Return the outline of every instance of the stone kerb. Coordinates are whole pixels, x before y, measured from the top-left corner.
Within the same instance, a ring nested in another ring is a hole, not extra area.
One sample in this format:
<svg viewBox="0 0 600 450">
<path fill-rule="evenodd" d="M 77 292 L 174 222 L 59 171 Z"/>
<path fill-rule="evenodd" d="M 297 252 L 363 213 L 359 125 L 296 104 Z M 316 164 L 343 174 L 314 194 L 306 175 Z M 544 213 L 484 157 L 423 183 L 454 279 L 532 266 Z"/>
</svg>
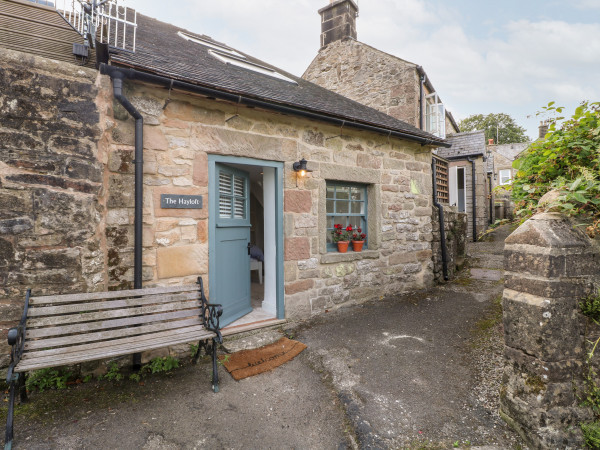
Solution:
<svg viewBox="0 0 600 450">
<path fill-rule="evenodd" d="M 505 287 L 503 297 L 506 366 L 501 394 L 501 414 L 523 437 L 534 448 L 563 448 L 567 446 L 582 447 L 579 421 L 589 419 L 589 412 L 580 406 L 574 387 L 582 378 L 582 365 L 585 358 L 585 343 L 584 338 L 585 320 L 578 310 L 579 299 L 591 292 L 599 274 L 597 249 L 586 235 L 566 218 L 557 213 L 544 213 L 532 217 L 506 239 L 504 256 L 505 272 Z"/>
</svg>

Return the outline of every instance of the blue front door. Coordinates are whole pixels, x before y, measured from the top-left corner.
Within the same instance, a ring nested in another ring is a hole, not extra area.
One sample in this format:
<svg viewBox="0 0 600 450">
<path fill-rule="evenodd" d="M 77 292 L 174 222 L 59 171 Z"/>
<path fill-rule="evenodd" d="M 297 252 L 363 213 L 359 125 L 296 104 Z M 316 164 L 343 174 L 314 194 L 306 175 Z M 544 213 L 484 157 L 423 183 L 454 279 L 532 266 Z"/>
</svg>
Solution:
<svg viewBox="0 0 600 450">
<path fill-rule="evenodd" d="M 215 242 L 214 269 L 216 273 L 212 275 L 216 281 L 216 290 L 210 289 L 216 294 L 216 298 L 211 296 L 211 302 L 223 305 L 223 314 L 220 325 L 225 326 L 252 311 L 250 289 L 250 260 L 248 246 L 250 241 L 249 188 L 249 178 L 248 173 L 222 164 L 216 164 L 216 201 L 214 213 L 216 218 L 215 225 Z"/>
</svg>

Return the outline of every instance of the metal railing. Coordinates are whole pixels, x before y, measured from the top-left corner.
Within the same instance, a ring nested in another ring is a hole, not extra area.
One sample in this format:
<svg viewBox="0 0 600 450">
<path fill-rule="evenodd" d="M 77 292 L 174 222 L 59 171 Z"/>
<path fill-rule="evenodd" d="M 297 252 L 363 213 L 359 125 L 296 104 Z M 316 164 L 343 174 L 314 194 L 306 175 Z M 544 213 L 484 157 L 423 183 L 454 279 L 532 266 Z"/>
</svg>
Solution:
<svg viewBox="0 0 600 450">
<path fill-rule="evenodd" d="M 57 10 L 85 39 L 97 39 L 103 43 L 116 48 L 135 52 L 137 25 L 137 10 L 123 6 L 119 6 L 116 0 L 87 1 L 79 0 L 62 0 L 62 9 L 57 6 Z"/>
</svg>

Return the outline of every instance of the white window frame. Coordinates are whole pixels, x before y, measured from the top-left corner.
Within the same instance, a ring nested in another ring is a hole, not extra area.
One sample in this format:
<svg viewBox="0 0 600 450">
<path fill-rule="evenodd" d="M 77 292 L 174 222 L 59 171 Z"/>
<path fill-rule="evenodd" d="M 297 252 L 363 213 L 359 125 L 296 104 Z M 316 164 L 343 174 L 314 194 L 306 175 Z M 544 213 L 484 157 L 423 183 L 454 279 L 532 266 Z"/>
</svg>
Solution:
<svg viewBox="0 0 600 450">
<path fill-rule="evenodd" d="M 183 38 L 187 40 L 210 48 L 221 51 L 236 57 L 245 59 L 245 56 L 228 47 L 214 43 L 204 39 L 197 37 L 189 35 L 178 30 L 178 35 Z"/>
<path fill-rule="evenodd" d="M 425 105 L 426 109 L 425 114 L 426 118 L 425 122 L 426 126 L 426 131 L 439 137 L 445 139 L 446 135 L 445 118 L 445 106 L 440 100 L 436 92 L 425 96 Z"/>
<path fill-rule="evenodd" d="M 270 68 L 242 59 L 219 52 L 212 50 L 208 50 L 209 54 L 218 59 L 224 63 L 233 65 L 249 70 L 286 81 L 287 82 L 297 85 L 296 81 L 285 76 Z"/>
<path fill-rule="evenodd" d="M 508 185 L 512 183 L 512 170 L 510 169 L 500 169 L 498 173 L 498 177 L 499 185 Z"/>
</svg>

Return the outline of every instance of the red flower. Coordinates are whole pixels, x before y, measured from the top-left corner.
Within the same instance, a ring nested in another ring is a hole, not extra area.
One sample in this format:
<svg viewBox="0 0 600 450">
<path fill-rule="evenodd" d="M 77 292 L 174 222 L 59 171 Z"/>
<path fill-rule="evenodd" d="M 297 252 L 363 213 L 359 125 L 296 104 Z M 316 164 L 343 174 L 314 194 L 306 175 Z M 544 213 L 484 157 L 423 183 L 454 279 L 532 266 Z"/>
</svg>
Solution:
<svg viewBox="0 0 600 450">
<path fill-rule="evenodd" d="M 356 231 L 359 233 L 362 233 L 362 229 L 359 227 L 359 229 L 358 227 Z"/>
<path fill-rule="evenodd" d="M 361 236 L 361 240 L 364 240 L 366 238 L 366 234 L 363 233 L 359 236 Z"/>
<path fill-rule="evenodd" d="M 339 229 L 343 228 L 342 227 L 342 225 L 340 224 L 336 224 L 335 223 L 334 228 Z"/>
<path fill-rule="evenodd" d="M 353 229 L 351 225 L 349 225 L 346 227 L 346 231 L 350 232 L 354 230 Z"/>
<path fill-rule="evenodd" d="M 358 238 L 357 234 L 353 234 L 353 239 L 356 240 L 357 240 L 357 236 Z"/>
</svg>

